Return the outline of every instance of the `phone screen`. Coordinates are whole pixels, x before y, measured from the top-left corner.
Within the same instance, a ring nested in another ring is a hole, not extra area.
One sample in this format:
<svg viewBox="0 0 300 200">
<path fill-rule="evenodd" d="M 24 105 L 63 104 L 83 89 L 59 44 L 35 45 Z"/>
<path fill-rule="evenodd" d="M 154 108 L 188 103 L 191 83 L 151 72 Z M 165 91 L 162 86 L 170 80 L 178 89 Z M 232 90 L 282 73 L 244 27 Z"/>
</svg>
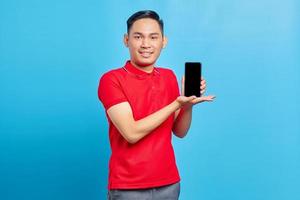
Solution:
<svg viewBox="0 0 300 200">
<path fill-rule="evenodd" d="M 200 97 L 201 93 L 200 93 L 201 75 L 201 63 L 199 62 L 186 62 L 185 65 L 185 79 L 184 86 L 185 90 L 184 95 L 188 97 L 189 96 L 196 95 L 194 96 Z"/>
</svg>

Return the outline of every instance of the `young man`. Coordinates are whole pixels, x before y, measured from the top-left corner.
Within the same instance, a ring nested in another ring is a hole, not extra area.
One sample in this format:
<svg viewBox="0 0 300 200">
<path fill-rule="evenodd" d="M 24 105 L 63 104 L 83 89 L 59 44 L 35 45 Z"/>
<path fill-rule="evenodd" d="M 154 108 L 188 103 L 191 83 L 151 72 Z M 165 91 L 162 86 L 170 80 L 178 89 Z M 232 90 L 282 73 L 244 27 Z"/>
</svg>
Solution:
<svg viewBox="0 0 300 200">
<path fill-rule="evenodd" d="M 124 45 L 129 48 L 130 58 L 123 67 L 107 72 L 101 77 L 98 91 L 98 95 L 105 109 L 109 125 L 109 135 L 112 152 L 109 165 L 108 199 L 118 200 L 169 199 L 178 199 L 180 190 L 179 183 L 180 179 L 175 161 L 174 151 L 171 142 L 172 132 L 177 136 L 182 138 L 186 135 L 191 123 L 193 105 L 206 101 L 212 101 L 215 96 L 208 96 L 197 98 L 194 96 L 188 97 L 180 96 L 176 76 L 171 70 L 157 67 L 155 67 L 155 63 L 159 56 L 161 51 L 167 45 L 167 39 L 164 35 L 163 30 L 163 22 L 156 12 L 147 10 L 148 11 L 140 11 L 132 15 L 127 21 L 127 34 L 124 35 Z M 203 95 L 206 87 L 205 80 L 202 80 L 200 91 Z"/>
</svg>

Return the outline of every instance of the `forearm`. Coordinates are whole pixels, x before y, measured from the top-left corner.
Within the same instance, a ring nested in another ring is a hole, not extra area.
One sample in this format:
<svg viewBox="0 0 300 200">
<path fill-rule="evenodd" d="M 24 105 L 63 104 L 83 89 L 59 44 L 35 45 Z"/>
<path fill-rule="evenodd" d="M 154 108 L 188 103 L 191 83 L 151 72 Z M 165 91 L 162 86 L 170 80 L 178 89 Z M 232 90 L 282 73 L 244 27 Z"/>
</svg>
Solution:
<svg viewBox="0 0 300 200">
<path fill-rule="evenodd" d="M 183 138 L 187 133 L 190 127 L 192 119 L 192 106 L 191 106 L 187 108 L 182 108 L 179 115 L 178 116 L 173 126 L 173 133 L 177 136 L 181 138 Z"/>
<path fill-rule="evenodd" d="M 138 141 L 147 135 L 152 131 L 159 126 L 172 114 L 177 110 L 179 109 L 181 105 L 176 100 L 171 103 L 163 108 L 148 116 L 144 118 L 137 121 L 134 121 L 131 135 L 132 143 L 134 143 Z"/>
<path fill-rule="evenodd" d="M 174 100 L 173 102 L 152 114 L 149 115 L 139 120 L 135 120 L 130 106 L 128 102 L 124 102 L 113 106 L 107 110 L 108 116 L 119 131 L 122 136 L 130 143 L 134 144 L 144 137 L 150 133 L 164 122 L 169 116 L 182 107 L 186 104 L 190 105 L 190 101 L 196 98 L 194 97 L 185 97 L 181 96 Z M 183 137 L 186 133 L 189 127 L 191 118 L 191 111 L 187 111 L 187 113 L 185 113 L 179 118 L 183 118 L 185 120 L 179 120 L 179 125 L 175 129 L 179 137 Z"/>
</svg>

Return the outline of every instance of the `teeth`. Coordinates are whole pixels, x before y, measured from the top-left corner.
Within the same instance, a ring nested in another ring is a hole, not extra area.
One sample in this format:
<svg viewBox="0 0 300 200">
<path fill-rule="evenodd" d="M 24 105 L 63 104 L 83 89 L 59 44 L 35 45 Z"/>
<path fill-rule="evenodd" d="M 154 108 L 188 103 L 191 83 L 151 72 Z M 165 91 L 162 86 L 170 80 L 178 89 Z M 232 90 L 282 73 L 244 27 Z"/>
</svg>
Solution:
<svg viewBox="0 0 300 200">
<path fill-rule="evenodd" d="M 151 52 L 140 52 L 141 55 L 147 57 L 149 57 L 151 54 Z"/>
</svg>

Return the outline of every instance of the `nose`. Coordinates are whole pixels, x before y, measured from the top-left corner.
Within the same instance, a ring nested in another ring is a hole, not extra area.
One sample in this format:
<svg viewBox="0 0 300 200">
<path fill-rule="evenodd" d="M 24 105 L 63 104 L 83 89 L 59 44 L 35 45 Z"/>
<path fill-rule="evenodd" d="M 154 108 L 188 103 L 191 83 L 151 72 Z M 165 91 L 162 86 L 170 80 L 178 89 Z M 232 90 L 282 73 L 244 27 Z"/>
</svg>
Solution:
<svg viewBox="0 0 300 200">
<path fill-rule="evenodd" d="M 141 48 L 142 46 L 142 48 L 146 48 L 150 47 L 150 44 L 149 39 L 145 38 L 142 40 Z"/>
</svg>

